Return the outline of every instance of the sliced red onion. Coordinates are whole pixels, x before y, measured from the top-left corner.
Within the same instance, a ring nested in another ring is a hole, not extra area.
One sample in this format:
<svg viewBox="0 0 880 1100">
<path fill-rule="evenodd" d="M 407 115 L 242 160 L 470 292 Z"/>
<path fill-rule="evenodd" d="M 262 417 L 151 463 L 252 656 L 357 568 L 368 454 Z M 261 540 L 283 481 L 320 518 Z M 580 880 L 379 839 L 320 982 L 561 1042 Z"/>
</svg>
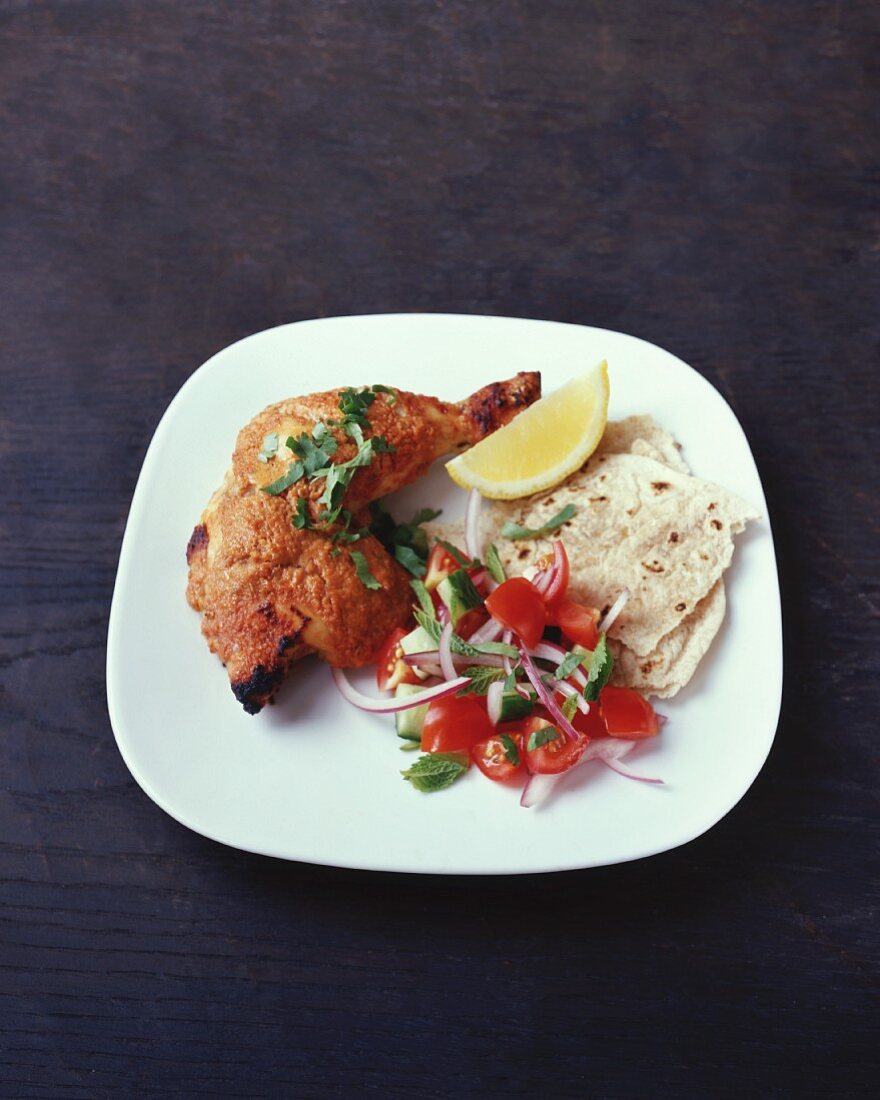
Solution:
<svg viewBox="0 0 880 1100">
<path fill-rule="evenodd" d="M 467 639 L 470 644 L 475 645 L 485 642 L 497 640 L 503 632 L 504 626 L 491 617 Z"/>
<path fill-rule="evenodd" d="M 503 658 L 495 654 L 478 654 L 474 656 L 465 656 L 452 652 L 452 659 L 454 663 L 465 666 L 476 665 L 498 668 L 503 668 Z M 403 659 L 406 664 L 416 668 L 421 668 L 439 664 L 440 655 L 438 650 L 428 650 L 410 654 L 404 654 Z"/>
<path fill-rule="evenodd" d="M 436 685 L 416 694 L 390 699 L 380 699 L 363 694 L 351 684 L 342 669 L 334 668 L 331 671 L 336 686 L 345 699 L 360 709 L 376 713 L 393 713 L 406 710 L 452 695 L 471 681 L 466 677 L 458 677 L 450 681 Z"/>
<path fill-rule="evenodd" d="M 534 774 L 529 776 L 521 795 L 520 805 L 525 808 L 532 808 L 540 804 L 548 798 L 558 782 L 566 772 L 555 774 Z"/>
<path fill-rule="evenodd" d="M 487 706 L 488 716 L 494 727 L 500 722 L 502 702 L 503 690 L 503 684 L 499 681 L 495 681 L 489 685 L 487 692 Z"/>
<path fill-rule="evenodd" d="M 469 494 L 466 508 L 465 521 L 465 544 L 467 553 L 472 560 L 481 559 L 482 551 L 480 536 L 480 514 L 482 499 L 477 489 L 472 489 Z"/>
<path fill-rule="evenodd" d="M 554 552 L 553 575 L 552 581 L 547 586 L 544 592 L 545 599 L 549 604 L 564 593 L 562 587 L 565 580 L 565 572 L 564 568 L 565 558 L 565 552 L 563 544 L 560 540 L 555 540 L 553 544 Z"/>
<path fill-rule="evenodd" d="M 489 577 L 488 571 L 485 569 L 481 569 L 470 578 L 474 586 L 479 589 L 486 582 Z"/>
<path fill-rule="evenodd" d="M 516 691 L 525 699 L 530 699 L 531 695 L 529 690 L 522 684 L 517 681 L 514 681 Z M 509 657 L 505 656 L 503 659 L 503 665 L 506 675 L 509 677 L 514 674 L 514 669 Z M 508 629 L 503 632 L 502 638 L 502 642 L 508 645 L 512 644 L 513 637 L 512 632 Z"/>
<path fill-rule="evenodd" d="M 629 754 L 638 742 L 612 738 L 595 742 L 588 747 L 587 754 L 594 755 L 612 770 L 625 777 L 634 780 L 651 784 L 662 785 L 664 781 L 659 778 L 645 776 L 637 773 L 621 762 L 622 757 Z M 596 753 L 591 753 L 595 745 Z"/>
<path fill-rule="evenodd" d="M 607 633 L 623 609 L 630 598 L 631 593 L 628 587 L 624 587 L 619 595 L 610 608 L 608 612 L 598 625 L 598 631 Z"/>
<path fill-rule="evenodd" d="M 590 713 L 590 706 L 579 689 L 575 687 L 566 681 L 560 681 L 557 688 L 558 691 L 567 696 L 573 696 L 577 698 L 578 702 L 578 710 L 585 714 Z"/>
<path fill-rule="evenodd" d="M 533 578 L 530 578 L 532 583 L 535 587 L 545 598 L 556 577 L 556 568 L 554 563 L 546 570 L 538 571 Z"/>
<path fill-rule="evenodd" d="M 445 624 L 451 621 L 448 610 L 441 600 L 436 608 L 438 620 L 441 624 Z"/>
<path fill-rule="evenodd" d="M 550 642 L 543 641 L 530 650 L 531 656 L 559 664 L 567 656 L 567 652 L 563 647 Z M 588 679 L 579 665 L 570 675 L 581 687 L 585 687 Z"/>
<path fill-rule="evenodd" d="M 440 666 L 444 677 L 447 680 L 455 679 L 456 673 L 451 653 L 450 644 L 453 632 L 452 622 L 448 622 L 442 629 L 438 644 L 438 650 Z"/>
<path fill-rule="evenodd" d="M 521 660 L 527 676 L 536 690 L 541 701 L 554 718 L 555 722 L 570 740 L 577 742 L 584 740 L 564 715 L 554 698 L 541 679 L 541 675 L 526 649 L 521 648 Z"/>
</svg>

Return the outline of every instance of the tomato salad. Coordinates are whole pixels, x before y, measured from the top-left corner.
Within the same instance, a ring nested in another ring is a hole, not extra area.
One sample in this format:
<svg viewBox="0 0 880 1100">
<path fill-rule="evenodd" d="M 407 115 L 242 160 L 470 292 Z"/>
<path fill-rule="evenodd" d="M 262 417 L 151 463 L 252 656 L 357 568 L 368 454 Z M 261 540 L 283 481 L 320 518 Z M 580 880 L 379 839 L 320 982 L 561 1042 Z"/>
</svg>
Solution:
<svg viewBox="0 0 880 1100">
<path fill-rule="evenodd" d="M 636 690 L 607 684 L 614 662 L 607 644 L 607 632 L 629 597 L 625 589 L 603 617 L 598 610 L 568 598 L 569 560 L 562 540 L 555 540 L 552 553 L 524 576 L 506 578 L 494 545 L 489 547 L 482 563 L 476 536 L 479 497 L 473 492 L 468 504 L 465 552 L 447 542 L 438 542 L 428 555 L 423 578 L 414 579 L 414 629 L 397 628 L 387 639 L 378 659 L 377 686 L 382 693 L 394 692 L 392 699 L 368 697 L 354 688 L 339 668 L 332 673 L 345 699 L 364 710 L 394 714 L 403 748 L 421 749 L 423 755 L 402 775 L 419 791 L 435 791 L 447 787 L 474 764 L 491 781 L 524 784 L 520 805 L 531 807 L 546 799 L 561 776 L 593 758 L 627 777 L 650 783 L 662 782 L 631 771 L 621 760 L 640 740 L 658 735 L 662 719 Z"/>
</svg>

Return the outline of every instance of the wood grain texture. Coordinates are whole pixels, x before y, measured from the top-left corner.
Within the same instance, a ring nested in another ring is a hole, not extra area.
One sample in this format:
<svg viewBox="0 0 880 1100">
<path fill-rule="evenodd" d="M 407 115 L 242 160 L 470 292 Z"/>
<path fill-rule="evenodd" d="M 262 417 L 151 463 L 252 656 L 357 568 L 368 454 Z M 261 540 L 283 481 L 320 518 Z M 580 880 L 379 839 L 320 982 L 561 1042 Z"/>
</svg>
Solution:
<svg viewBox="0 0 880 1100">
<path fill-rule="evenodd" d="M 12 1097 L 197 1096 L 869 1096 L 877 1073 L 877 807 L 880 242 L 877 6 L 863 0 L 618 2 L 270 1 L 5 0 L 0 6 L 0 562 L 0 903 L 0 1090 Z M 431 880 L 290 865 L 226 850 L 180 828 L 139 792 L 115 749 L 103 692 L 106 623 L 120 541 L 139 465 L 161 412 L 197 364 L 231 341 L 274 324 L 314 316 L 397 310 L 459 311 L 541 317 L 623 329 L 667 347 L 701 370 L 730 400 L 754 446 L 776 534 L 785 608 L 786 684 L 781 728 L 767 767 L 743 802 L 704 838 L 646 862 L 597 871 L 527 879 Z"/>
</svg>

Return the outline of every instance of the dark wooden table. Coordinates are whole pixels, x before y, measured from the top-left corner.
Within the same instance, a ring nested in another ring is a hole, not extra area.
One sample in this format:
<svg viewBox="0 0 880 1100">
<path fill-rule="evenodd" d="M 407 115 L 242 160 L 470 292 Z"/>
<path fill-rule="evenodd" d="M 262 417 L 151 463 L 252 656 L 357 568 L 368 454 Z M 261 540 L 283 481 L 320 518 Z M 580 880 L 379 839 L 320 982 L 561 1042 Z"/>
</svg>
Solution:
<svg viewBox="0 0 880 1100">
<path fill-rule="evenodd" d="M 2 348 L 0 670 L 2 789 L 0 796 L 0 1033 L 3 1095 L 22 1097 L 160 1096 L 867 1096 L 877 1073 L 878 426 L 880 211 L 877 6 L 869 2 L 456 2 L 5 0 L 0 6 L 0 344 Z M 277 862 L 222 848 L 176 825 L 137 788 L 118 754 L 107 717 L 104 672 L 107 617 L 121 536 L 138 470 L 155 424 L 183 380 L 212 353 L 245 334 L 298 318 L 403 309 L 544 317 L 626 330 L 667 347 L 701 370 L 729 399 L 750 437 L 769 498 L 784 593 L 786 678 L 782 723 L 767 766 L 740 806 L 699 841 L 641 863 L 557 876 L 474 880 L 375 875 Z"/>
</svg>

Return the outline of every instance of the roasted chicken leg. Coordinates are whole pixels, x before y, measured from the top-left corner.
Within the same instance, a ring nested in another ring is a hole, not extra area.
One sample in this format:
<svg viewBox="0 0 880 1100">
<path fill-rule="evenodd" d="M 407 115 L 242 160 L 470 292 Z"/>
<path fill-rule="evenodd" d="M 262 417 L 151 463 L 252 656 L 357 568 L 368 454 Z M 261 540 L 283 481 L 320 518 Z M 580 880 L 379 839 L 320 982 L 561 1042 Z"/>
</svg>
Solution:
<svg viewBox="0 0 880 1100">
<path fill-rule="evenodd" d="M 474 443 L 499 428 L 540 396 L 540 374 L 531 372 L 485 387 L 458 404 L 397 390 L 332 391 L 293 398 L 268 407 L 240 431 L 228 474 L 209 502 L 186 547 L 189 570 L 187 601 L 202 614 L 202 630 L 210 647 L 225 664 L 234 694 L 248 713 L 257 713 L 276 691 L 293 662 L 313 651 L 337 668 L 369 664 L 391 629 L 407 620 L 412 600 L 408 574 L 371 533 L 349 542 L 352 531 L 361 532 L 369 521 L 366 505 L 420 477 L 436 458 Z M 311 436 L 319 423 L 336 443 L 328 475 L 303 474 L 279 490 L 298 457 L 283 441 Z M 372 395 L 359 433 L 340 418 L 345 393 Z M 349 472 L 338 505 L 346 510 L 328 523 L 328 482 L 345 469 Z M 363 465 L 352 466 L 365 451 L 358 436 L 383 440 Z"/>
</svg>

